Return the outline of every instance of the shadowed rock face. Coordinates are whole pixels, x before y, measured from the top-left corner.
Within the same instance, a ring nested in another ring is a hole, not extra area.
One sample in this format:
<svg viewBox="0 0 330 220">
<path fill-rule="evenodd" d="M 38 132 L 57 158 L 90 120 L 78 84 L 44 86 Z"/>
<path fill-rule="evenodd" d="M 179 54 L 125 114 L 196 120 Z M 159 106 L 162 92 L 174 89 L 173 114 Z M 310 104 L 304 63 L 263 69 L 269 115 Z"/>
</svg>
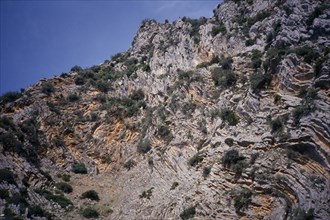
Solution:
<svg viewBox="0 0 330 220">
<path fill-rule="evenodd" d="M 0 214 L 4 213 L 6 217 L 21 216 L 32 219 L 36 216 L 57 219 L 82 219 L 85 207 L 92 207 L 98 212 L 101 219 L 175 219 L 193 217 L 197 219 L 313 219 L 329 219 L 330 122 L 329 69 L 329 4 L 323 1 L 263 1 L 243 1 L 226 1 L 214 10 L 214 17 L 197 19 L 184 18 L 171 23 L 158 23 L 152 20 L 143 21 L 128 51 L 118 54 L 103 64 L 86 69 L 74 68 L 67 74 L 41 81 L 25 90 L 22 94 L 6 94 L 1 97 L 0 142 Z M 100 200 L 82 199 L 81 194 L 88 190 L 96 190 Z M 67 181 L 74 189 L 69 193 L 67 187 L 57 183 Z"/>
</svg>

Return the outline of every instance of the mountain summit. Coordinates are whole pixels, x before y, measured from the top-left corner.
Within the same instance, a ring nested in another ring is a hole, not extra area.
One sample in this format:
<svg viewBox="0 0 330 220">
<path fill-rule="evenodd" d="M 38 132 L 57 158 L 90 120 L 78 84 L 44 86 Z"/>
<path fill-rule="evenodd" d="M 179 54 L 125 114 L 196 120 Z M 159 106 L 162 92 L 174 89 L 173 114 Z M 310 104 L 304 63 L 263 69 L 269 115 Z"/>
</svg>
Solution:
<svg viewBox="0 0 330 220">
<path fill-rule="evenodd" d="M 330 49 L 330 6 L 328 1 L 306 0 L 228 0 L 217 6 L 211 18 L 192 19 L 185 17 L 171 23 L 167 21 L 161 23 L 148 19 L 142 22 L 128 51 L 117 54 L 102 64 L 83 69 L 75 65 L 69 73 L 40 81 L 20 93 L 10 92 L 0 97 L 0 219 L 80 219 L 87 218 L 110 219 L 314 219 L 330 219 L 329 199 L 330 193 Z"/>
</svg>

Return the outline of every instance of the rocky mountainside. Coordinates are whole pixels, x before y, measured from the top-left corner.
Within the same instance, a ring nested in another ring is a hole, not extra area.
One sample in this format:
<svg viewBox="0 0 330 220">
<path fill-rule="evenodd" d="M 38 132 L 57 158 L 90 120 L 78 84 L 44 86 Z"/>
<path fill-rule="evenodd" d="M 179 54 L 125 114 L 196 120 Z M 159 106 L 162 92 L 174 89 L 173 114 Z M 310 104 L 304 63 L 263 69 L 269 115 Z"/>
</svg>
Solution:
<svg viewBox="0 0 330 220">
<path fill-rule="evenodd" d="M 3 95 L 0 102 L 0 219 L 79 219 L 88 218 L 113 219 L 330 219 L 330 52 L 330 1 L 304 0 L 228 0 L 214 8 L 214 17 L 194 19 L 184 17 L 172 23 L 159 23 L 153 20 L 144 20 L 136 33 L 130 49 L 113 57 L 102 64 L 84 69 L 74 66 L 69 73 L 40 81 L 20 93 L 10 92 Z"/>
</svg>

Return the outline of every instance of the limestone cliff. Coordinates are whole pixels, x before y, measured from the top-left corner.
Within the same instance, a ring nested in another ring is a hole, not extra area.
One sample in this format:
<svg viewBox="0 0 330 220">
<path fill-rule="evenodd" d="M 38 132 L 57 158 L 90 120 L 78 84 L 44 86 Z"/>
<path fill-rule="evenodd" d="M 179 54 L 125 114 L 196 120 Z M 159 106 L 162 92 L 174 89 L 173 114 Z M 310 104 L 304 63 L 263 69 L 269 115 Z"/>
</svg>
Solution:
<svg viewBox="0 0 330 220">
<path fill-rule="evenodd" d="M 105 219 L 330 219 L 330 184 L 330 63 L 329 58 L 330 10 L 328 1 L 304 0 L 233 0 L 217 5 L 211 18 L 192 19 L 184 17 L 172 23 L 159 23 L 153 20 L 143 20 L 128 51 L 118 54 L 101 64 L 85 69 L 75 66 L 70 73 L 40 81 L 20 93 L 7 93 L 1 97 L 0 113 L 0 212 L 6 220 L 19 216 L 24 219 L 82 219 L 89 216 Z M 89 195 L 83 193 L 89 190 L 95 190 L 99 199 Z"/>
</svg>

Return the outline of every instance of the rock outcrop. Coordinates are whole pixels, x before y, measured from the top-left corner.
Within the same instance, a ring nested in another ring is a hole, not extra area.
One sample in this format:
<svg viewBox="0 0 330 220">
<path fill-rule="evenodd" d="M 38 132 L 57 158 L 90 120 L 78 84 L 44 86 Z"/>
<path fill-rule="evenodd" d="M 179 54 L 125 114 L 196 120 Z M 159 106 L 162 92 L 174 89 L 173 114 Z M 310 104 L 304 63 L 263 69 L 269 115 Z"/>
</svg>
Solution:
<svg viewBox="0 0 330 220">
<path fill-rule="evenodd" d="M 85 69 L 75 66 L 70 73 L 40 81 L 20 93 L 9 93 L 2 96 L 0 108 L 0 213 L 9 219 L 18 215 L 26 219 L 80 219 L 89 215 L 107 219 L 329 219 L 330 178 L 330 115 L 329 34 L 330 10 L 328 2 L 307 0 L 254 0 L 228 1 L 217 6 L 211 18 L 190 19 L 185 17 L 174 22 L 159 23 L 153 20 L 143 20 L 128 51 L 116 55 L 102 64 Z M 88 190 L 96 190 L 99 200 L 81 195 Z"/>
</svg>

